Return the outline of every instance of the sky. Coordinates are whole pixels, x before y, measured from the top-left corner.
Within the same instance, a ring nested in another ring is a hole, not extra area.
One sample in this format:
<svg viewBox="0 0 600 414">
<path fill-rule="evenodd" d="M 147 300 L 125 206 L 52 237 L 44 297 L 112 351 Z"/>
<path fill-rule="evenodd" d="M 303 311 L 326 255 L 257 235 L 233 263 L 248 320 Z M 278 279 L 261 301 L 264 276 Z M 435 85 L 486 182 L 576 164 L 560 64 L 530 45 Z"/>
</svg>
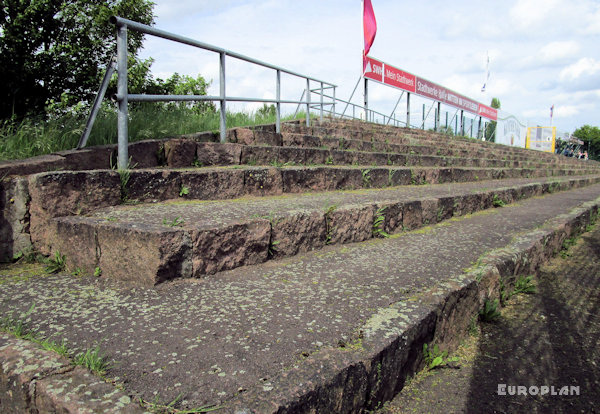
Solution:
<svg viewBox="0 0 600 414">
<path fill-rule="evenodd" d="M 553 123 L 559 130 L 570 132 L 585 124 L 600 126 L 600 0 L 428 0 L 419 2 L 372 0 L 378 28 L 370 56 L 489 105 L 493 96 L 500 100 L 503 111 L 530 122 L 545 126 L 550 124 L 550 106 L 555 105 Z M 361 75 L 363 42 L 361 1 L 344 0 L 155 0 L 155 27 L 223 48 L 337 85 L 336 97 L 348 100 Z M 147 36 L 141 57 L 154 59 L 152 70 L 155 76 L 165 78 L 174 72 L 194 76 L 200 74 L 212 83 L 209 94 L 219 95 L 219 59 L 217 54 Z M 228 57 L 226 65 L 228 95 L 267 98 L 275 98 L 275 72 Z M 383 113 L 390 114 L 401 94 L 399 90 L 370 82 L 369 87 L 369 106 Z M 283 98 L 299 99 L 306 82 L 285 75 L 282 79 Z M 428 112 L 431 101 L 411 98 L 411 111 L 420 118 L 424 103 Z M 490 75 L 485 93 L 480 92 L 485 79 L 488 55 Z M 361 103 L 362 82 L 352 102 Z M 256 109 L 261 104 L 238 104 L 249 110 Z M 398 112 L 406 112 L 405 96 L 400 102 Z"/>
</svg>

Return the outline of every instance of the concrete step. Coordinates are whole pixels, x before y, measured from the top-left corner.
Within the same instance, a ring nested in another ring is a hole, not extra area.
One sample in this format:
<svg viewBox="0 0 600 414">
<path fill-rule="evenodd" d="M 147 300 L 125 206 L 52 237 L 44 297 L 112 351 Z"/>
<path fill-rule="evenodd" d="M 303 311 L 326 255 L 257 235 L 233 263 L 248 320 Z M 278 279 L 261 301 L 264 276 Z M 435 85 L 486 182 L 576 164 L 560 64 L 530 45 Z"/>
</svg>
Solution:
<svg viewBox="0 0 600 414">
<path fill-rule="evenodd" d="M 152 401 L 157 394 L 165 404 L 180 396 L 175 408 L 184 409 L 213 404 L 221 407 L 221 412 L 234 413 L 316 412 L 343 413 L 373 409 L 391 398 L 402 388 L 407 378 L 423 365 L 423 344 L 437 344 L 443 349 L 453 349 L 485 302 L 500 296 L 500 285 L 509 290 L 518 276 L 531 274 L 543 260 L 559 251 L 564 241 L 584 229 L 597 214 L 600 197 L 600 185 L 595 185 L 534 198 L 398 236 L 342 246 L 331 246 L 321 251 L 229 271 L 202 280 L 182 279 L 152 288 L 127 286 L 104 277 L 75 277 L 66 273 L 41 277 L 23 277 L 10 271 L 1 273 L 0 311 L 4 315 L 27 315 L 28 327 L 79 350 L 99 346 L 110 362 L 107 376 L 129 395 Z M 0 369 L 11 367 L 1 360 Z"/>
<path fill-rule="evenodd" d="M 92 274 L 97 267 L 110 277 L 143 285 L 152 285 L 176 278 L 201 277 L 221 271 L 259 263 L 322 248 L 328 245 L 359 242 L 437 223 L 452 217 L 456 217 L 550 192 L 574 188 L 600 182 L 600 176 L 580 178 L 501 180 L 472 183 L 398 187 L 380 190 L 343 191 L 217 201 L 176 201 L 154 204 L 129 205 L 106 208 L 85 216 L 58 217 L 46 226 L 46 242 L 50 244 L 52 254 L 58 252 L 66 256 L 69 267 Z"/>
</svg>

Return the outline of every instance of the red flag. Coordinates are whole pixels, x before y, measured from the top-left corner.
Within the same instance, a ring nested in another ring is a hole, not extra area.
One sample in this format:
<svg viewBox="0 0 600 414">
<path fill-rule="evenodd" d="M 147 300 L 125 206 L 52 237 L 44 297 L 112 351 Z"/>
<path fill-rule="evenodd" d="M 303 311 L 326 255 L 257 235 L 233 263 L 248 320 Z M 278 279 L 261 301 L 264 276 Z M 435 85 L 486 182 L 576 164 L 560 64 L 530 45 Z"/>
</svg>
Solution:
<svg viewBox="0 0 600 414">
<path fill-rule="evenodd" d="M 364 37 L 363 66 L 363 70 L 364 70 L 366 59 L 365 59 L 374 41 L 376 35 L 377 27 L 376 19 L 374 13 L 372 5 L 371 0 L 363 0 L 363 21 Z"/>
</svg>

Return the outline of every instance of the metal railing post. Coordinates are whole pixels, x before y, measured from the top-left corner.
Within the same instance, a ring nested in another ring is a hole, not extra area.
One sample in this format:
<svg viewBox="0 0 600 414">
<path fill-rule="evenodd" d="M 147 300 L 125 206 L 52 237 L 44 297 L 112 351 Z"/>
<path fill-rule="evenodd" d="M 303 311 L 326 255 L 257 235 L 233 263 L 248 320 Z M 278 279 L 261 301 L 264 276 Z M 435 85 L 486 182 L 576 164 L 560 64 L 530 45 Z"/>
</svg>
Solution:
<svg viewBox="0 0 600 414">
<path fill-rule="evenodd" d="M 128 169 L 128 105 L 127 64 L 127 26 L 123 25 L 118 28 L 117 35 L 117 64 L 118 78 L 117 93 L 119 97 L 118 106 L 118 155 L 117 166 L 119 170 L 124 170 Z"/>
<path fill-rule="evenodd" d="M 409 91 L 407 94 L 407 101 L 406 120 L 406 127 L 409 128 L 410 128 L 410 97 L 411 95 Z"/>
<path fill-rule="evenodd" d="M 336 86 L 334 86 L 333 89 L 333 98 L 332 113 L 332 117 L 335 117 L 336 115 L 335 109 L 336 95 Z"/>
<path fill-rule="evenodd" d="M 369 113 L 368 104 L 368 80 L 365 76 L 364 81 L 364 105 L 365 117 L 365 121 L 368 122 L 369 120 L 368 111 Z"/>
<path fill-rule="evenodd" d="M 311 99 L 310 94 L 311 94 L 310 87 L 310 79 L 307 78 L 306 95 L 306 126 L 309 127 L 310 125 L 310 103 Z"/>
<path fill-rule="evenodd" d="M 393 115 L 395 120 L 395 115 L 394 115 L 398 105 L 400 102 L 405 92 L 406 91 L 402 91 L 402 92 L 394 107 L 394 108 L 391 113 L 389 118 L 388 123 L 389 125 L 389 120 L 393 119 L 392 118 Z"/>
<path fill-rule="evenodd" d="M 224 52 L 220 52 L 220 142 L 225 144 L 226 140 L 226 72 L 225 65 L 226 55 Z"/>
<path fill-rule="evenodd" d="M 76 149 L 80 149 L 86 146 L 94 123 L 109 85 L 112 76 L 116 69 L 116 60 L 113 55 L 109 63 L 99 90 L 95 98 L 90 115 L 87 120 L 86 125 L 78 143 Z"/>
<path fill-rule="evenodd" d="M 320 85 L 320 95 L 321 93 L 320 100 L 320 118 L 321 124 L 323 121 L 323 97 L 324 93 L 323 82 L 321 82 Z"/>
<path fill-rule="evenodd" d="M 281 71 L 277 69 L 276 74 L 276 101 L 277 99 L 276 108 L 276 133 L 280 133 L 281 131 L 281 101 L 280 103 L 281 97 Z"/>
</svg>

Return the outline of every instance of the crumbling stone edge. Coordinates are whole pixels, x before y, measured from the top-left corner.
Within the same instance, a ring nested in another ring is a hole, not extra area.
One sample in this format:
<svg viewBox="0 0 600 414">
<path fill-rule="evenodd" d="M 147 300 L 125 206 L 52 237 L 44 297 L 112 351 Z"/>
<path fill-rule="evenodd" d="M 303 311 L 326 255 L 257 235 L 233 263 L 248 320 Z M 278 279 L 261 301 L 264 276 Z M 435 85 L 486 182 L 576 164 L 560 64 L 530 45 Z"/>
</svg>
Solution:
<svg viewBox="0 0 600 414">
<path fill-rule="evenodd" d="M 474 267 L 415 296 L 381 309 L 356 332 L 353 340 L 337 347 L 322 348 L 277 377 L 264 381 L 224 404 L 225 412 L 239 414 L 262 413 L 293 413 L 316 412 L 349 413 L 375 409 L 393 398 L 403 387 L 407 379 L 424 367 L 422 348 L 424 343 L 435 343 L 443 350 L 453 351 L 467 334 L 469 324 L 482 308 L 486 299 L 494 300 L 500 297 L 501 279 L 506 289 L 512 289 L 518 276 L 532 274 L 546 261 L 560 251 L 565 240 L 581 233 L 598 218 L 600 202 L 599 198 L 550 220 L 538 229 L 516 236 L 509 246 L 488 252 Z"/>
<path fill-rule="evenodd" d="M 113 385 L 106 382 L 86 369 L 73 366 L 69 360 L 51 351 L 44 350 L 32 342 L 15 338 L 8 334 L 0 332 L 0 413 L 33 413 L 37 414 L 56 413 L 140 413 L 145 411 L 128 396 Z"/>
</svg>

